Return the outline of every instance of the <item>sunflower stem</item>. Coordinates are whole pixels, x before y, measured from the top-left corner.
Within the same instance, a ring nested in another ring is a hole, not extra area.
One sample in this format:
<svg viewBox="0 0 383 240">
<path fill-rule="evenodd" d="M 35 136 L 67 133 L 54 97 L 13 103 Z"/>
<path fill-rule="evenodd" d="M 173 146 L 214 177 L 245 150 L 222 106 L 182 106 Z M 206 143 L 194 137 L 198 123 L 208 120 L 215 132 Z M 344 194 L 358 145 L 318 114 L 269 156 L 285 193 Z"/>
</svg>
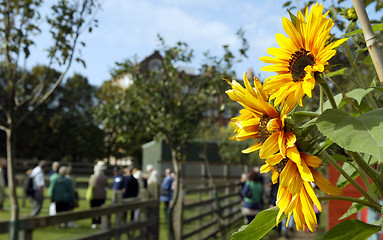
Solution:
<svg viewBox="0 0 383 240">
<path fill-rule="evenodd" d="M 326 196 L 324 197 L 318 197 L 319 202 L 320 201 L 329 200 L 338 200 L 349 201 L 359 203 L 361 204 L 369 207 L 372 208 L 377 211 L 380 212 L 381 208 L 380 205 L 374 204 L 368 201 L 362 199 L 345 196 Z"/>
<path fill-rule="evenodd" d="M 317 117 L 320 115 L 320 114 L 316 112 L 306 111 L 297 111 L 299 112 L 294 112 L 294 115 L 304 116 Z"/>
<path fill-rule="evenodd" d="M 376 185 L 379 192 L 382 197 L 383 195 L 383 180 L 379 175 L 379 173 L 372 168 L 358 153 L 346 150 L 346 152 L 358 165 L 371 179 Z"/>
<path fill-rule="evenodd" d="M 320 108 L 320 113 L 323 113 L 324 96 L 323 89 L 322 85 L 320 85 L 320 102 L 319 100 Z"/>
<path fill-rule="evenodd" d="M 367 175 L 362 169 L 356 166 L 350 162 L 349 162 L 359 173 L 363 181 L 368 193 L 378 202 L 379 201 L 377 196 L 372 188 Z"/>
<path fill-rule="evenodd" d="M 322 156 L 326 158 L 348 181 L 368 200 L 372 203 L 379 205 L 379 203 L 372 198 L 354 179 L 346 173 L 333 157 L 330 155 L 324 150 L 325 151 L 321 151 Z M 320 144 L 316 143 L 314 145 L 316 149 L 321 150 Z"/>
<path fill-rule="evenodd" d="M 347 42 L 346 42 L 342 45 L 344 46 L 345 54 L 345 55 L 349 62 L 352 67 L 354 73 L 357 80 L 358 86 L 358 87 L 362 88 L 366 88 L 366 84 L 365 83 L 362 79 L 359 72 L 356 64 L 357 62 L 354 58 L 351 51 L 349 46 Z"/>
<path fill-rule="evenodd" d="M 322 78 L 319 78 L 322 80 L 318 81 L 320 85 L 321 86 L 322 86 L 325 93 L 328 99 L 329 100 L 332 107 L 332 108 L 337 109 L 337 105 L 335 101 L 334 97 L 330 88 L 326 80 Z"/>
<path fill-rule="evenodd" d="M 380 81 L 383 86 L 383 57 L 381 51 L 379 47 L 378 42 L 374 33 L 370 22 L 364 5 L 362 0 L 353 0 L 353 4 L 355 8 L 358 18 L 362 27 L 363 32 L 367 47 L 371 56 L 374 66 Z"/>
</svg>

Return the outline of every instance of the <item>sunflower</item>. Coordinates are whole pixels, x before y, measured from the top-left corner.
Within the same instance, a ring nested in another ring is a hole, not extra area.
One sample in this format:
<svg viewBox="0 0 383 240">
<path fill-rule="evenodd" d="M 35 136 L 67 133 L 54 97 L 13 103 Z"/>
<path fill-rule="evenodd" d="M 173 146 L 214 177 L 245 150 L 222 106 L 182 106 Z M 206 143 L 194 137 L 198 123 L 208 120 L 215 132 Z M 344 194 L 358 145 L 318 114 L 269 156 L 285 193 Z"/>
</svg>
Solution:
<svg viewBox="0 0 383 240">
<path fill-rule="evenodd" d="M 342 190 L 333 185 L 319 173 L 314 168 L 321 166 L 322 162 L 318 157 L 306 154 L 297 150 L 296 145 L 293 147 L 287 149 L 287 157 L 285 158 L 279 153 L 266 159 L 266 163 L 260 169 L 261 173 L 272 171 L 272 179 L 273 183 L 277 183 L 279 178 L 280 185 L 279 186 L 276 205 L 280 208 L 277 218 L 277 223 L 284 212 L 288 216 L 288 220 L 293 215 L 296 225 L 297 230 L 304 230 L 306 225 L 312 232 L 317 224 L 316 216 L 314 210 L 314 204 L 321 212 L 322 210 L 321 205 L 315 193 L 311 183 L 315 183 L 321 190 L 328 194 L 334 195 L 338 195 L 342 194 Z"/>
<path fill-rule="evenodd" d="M 246 153 L 250 153 L 260 149 L 260 155 L 263 159 L 280 151 L 283 156 L 286 154 L 286 148 L 291 142 L 295 142 L 295 135 L 291 133 L 286 133 L 284 129 L 284 121 L 287 113 L 293 108 L 287 103 L 287 101 L 280 114 L 268 101 L 269 96 L 263 91 L 263 86 L 255 76 L 254 81 L 254 89 L 250 84 L 245 74 L 244 75 L 244 80 L 245 88 L 235 80 L 228 82 L 231 85 L 232 89 L 225 91 L 231 99 L 241 104 L 244 108 L 240 112 L 240 116 L 232 118 L 233 125 L 235 125 L 235 130 L 236 134 L 230 139 L 241 141 L 251 138 L 256 139 L 256 143 L 241 152 Z"/>
<path fill-rule="evenodd" d="M 270 100 L 275 99 L 274 105 L 277 106 L 287 99 L 291 102 L 298 103 L 302 106 L 302 98 L 306 95 L 311 98 L 311 92 L 316 83 L 314 74 L 317 72 L 323 72 L 328 62 L 336 53 L 335 49 L 348 39 L 344 38 L 328 44 L 326 42 L 330 36 L 330 30 L 334 24 L 331 18 L 327 18 L 328 12 L 322 15 L 323 10 L 323 6 L 317 3 L 312 7 L 310 13 L 306 7 L 305 17 L 298 10 L 295 26 L 291 21 L 284 17 L 283 20 L 283 27 L 289 38 L 279 33 L 275 36 L 280 48 L 268 48 L 267 53 L 272 56 L 261 57 L 262 62 L 274 64 L 263 67 L 261 70 L 266 71 L 276 72 L 277 76 L 272 76 L 266 79 L 264 90 L 270 94 Z"/>
</svg>

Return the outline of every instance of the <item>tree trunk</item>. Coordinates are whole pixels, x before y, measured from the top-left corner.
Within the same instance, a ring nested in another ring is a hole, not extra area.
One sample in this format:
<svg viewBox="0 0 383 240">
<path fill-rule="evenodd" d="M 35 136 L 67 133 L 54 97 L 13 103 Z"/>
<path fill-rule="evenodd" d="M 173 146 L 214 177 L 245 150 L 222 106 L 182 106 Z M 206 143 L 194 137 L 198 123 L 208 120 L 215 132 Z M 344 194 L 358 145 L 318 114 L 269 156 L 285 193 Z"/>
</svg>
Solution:
<svg viewBox="0 0 383 240">
<path fill-rule="evenodd" d="M 215 187 L 215 186 L 213 178 L 211 173 L 210 166 L 207 156 L 207 144 L 206 141 L 203 145 L 203 150 L 201 154 L 200 153 L 200 157 L 204 159 L 204 163 L 206 168 L 206 171 L 208 176 L 209 182 L 209 186 L 216 188 Z"/>
<path fill-rule="evenodd" d="M 16 240 L 18 239 L 18 228 L 19 212 L 19 208 L 17 195 L 16 191 L 15 178 L 14 164 L 15 156 L 15 141 L 14 130 L 12 126 L 6 131 L 6 137 L 7 159 L 7 166 L 8 180 L 9 194 L 11 206 L 11 215 L 9 233 L 9 239 Z"/>
<path fill-rule="evenodd" d="M 173 148 L 171 149 L 173 168 L 174 166 L 175 180 L 176 182 L 174 191 L 173 192 L 173 197 L 170 204 L 169 209 L 169 235 L 170 239 L 175 240 L 181 240 L 179 232 L 183 233 L 182 232 L 182 229 L 175 230 L 175 227 L 180 227 L 182 228 L 182 223 L 179 222 L 179 219 L 175 218 L 174 213 L 180 211 L 175 211 L 175 208 L 181 208 L 180 204 L 182 204 L 182 200 L 181 202 L 179 198 L 182 198 L 182 193 L 181 184 L 180 184 L 182 180 L 181 177 L 182 169 L 181 164 L 177 159 L 177 154 L 178 148 Z M 175 224 L 175 221 L 177 221 L 177 224 Z"/>
</svg>

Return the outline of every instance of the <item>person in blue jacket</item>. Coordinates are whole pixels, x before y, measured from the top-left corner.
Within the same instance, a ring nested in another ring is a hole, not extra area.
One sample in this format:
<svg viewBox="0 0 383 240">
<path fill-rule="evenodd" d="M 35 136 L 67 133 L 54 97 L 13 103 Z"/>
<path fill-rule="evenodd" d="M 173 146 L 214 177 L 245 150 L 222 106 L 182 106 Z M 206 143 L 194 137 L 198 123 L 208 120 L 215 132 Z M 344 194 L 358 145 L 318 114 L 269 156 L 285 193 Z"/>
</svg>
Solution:
<svg viewBox="0 0 383 240">
<path fill-rule="evenodd" d="M 122 196 L 123 190 L 125 186 L 125 178 L 120 169 L 118 166 L 115 166 L 113 170 L 114 177 L 113 178 L 113 183 L 112 187 L 113 191 L 112 200 L 112 204 L 120 203 L 122 199 Z"/>
<path fill-rule="evenodd" d="M 168 212 L 169 204 L 172 198 L 173 193 L 172 186 L 173 182 L 173 178 L 171 175 L 171 171 L 169 168 L 165 170 L 165 177 L 162 183 L 160 191 L 160 199 L 159 197 L 160 202 L 164 202 L 165 208 L 166 217 L 168 216 Z"/>
</svg>

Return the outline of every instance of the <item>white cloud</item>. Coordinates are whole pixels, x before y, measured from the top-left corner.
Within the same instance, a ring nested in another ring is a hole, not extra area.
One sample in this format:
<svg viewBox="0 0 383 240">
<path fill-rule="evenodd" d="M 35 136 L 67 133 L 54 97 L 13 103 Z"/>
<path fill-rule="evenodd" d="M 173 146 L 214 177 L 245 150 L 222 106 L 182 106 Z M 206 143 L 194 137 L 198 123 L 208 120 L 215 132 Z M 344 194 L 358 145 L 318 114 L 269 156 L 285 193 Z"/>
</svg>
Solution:
<svg viewBox="0 0 383 240">
<path fill-rule="evenodd" d="M 172 45 L 179 41 L 183 41 L 189 44 L 191 48 L 195 50 L 197 56 L 196 60 L 201 60 L 202 53 L 208 50 L 214 55 L 223 55 L 222 45 L 227 44 L 234 50 L 240 48 L 240 42 L 236 36 L 236 31 L 242 27 L 246 30 L 245 35 L 250 45 L 249 58 L 239 65 L 238 73 L 242 72 L 243 68 L 254 67 L 256 73 L 261 63 L 258 58 L 266 54 L 266 49 L 276 43 L 275 35 L 281 28 L 280 3 L 276 1 L 255 1 L 251 0 L 240 2 L 225 0 L 198 0 L 190 1 L 168 0 L 112 0 L 104 0 L 103 10 L 99 13 L 99 28 L 94 29 L 92 34 L 84 36 L 83 40 L 87 41 L 87 47 L 82 51 L 88 67 L 82 74 L 88 75 L 90 81 L 95 84 L 100 84 L 109 77 L 109 69 L 113 67 L 115 61 L 121 61 L 136 54 L 141 59 L 152 53 L 154 49 L 158 48 L 156 34 L 161 34 L 168 45 Z M 73 69 L 80 69 L 78 66 Z"/>
</svg>

